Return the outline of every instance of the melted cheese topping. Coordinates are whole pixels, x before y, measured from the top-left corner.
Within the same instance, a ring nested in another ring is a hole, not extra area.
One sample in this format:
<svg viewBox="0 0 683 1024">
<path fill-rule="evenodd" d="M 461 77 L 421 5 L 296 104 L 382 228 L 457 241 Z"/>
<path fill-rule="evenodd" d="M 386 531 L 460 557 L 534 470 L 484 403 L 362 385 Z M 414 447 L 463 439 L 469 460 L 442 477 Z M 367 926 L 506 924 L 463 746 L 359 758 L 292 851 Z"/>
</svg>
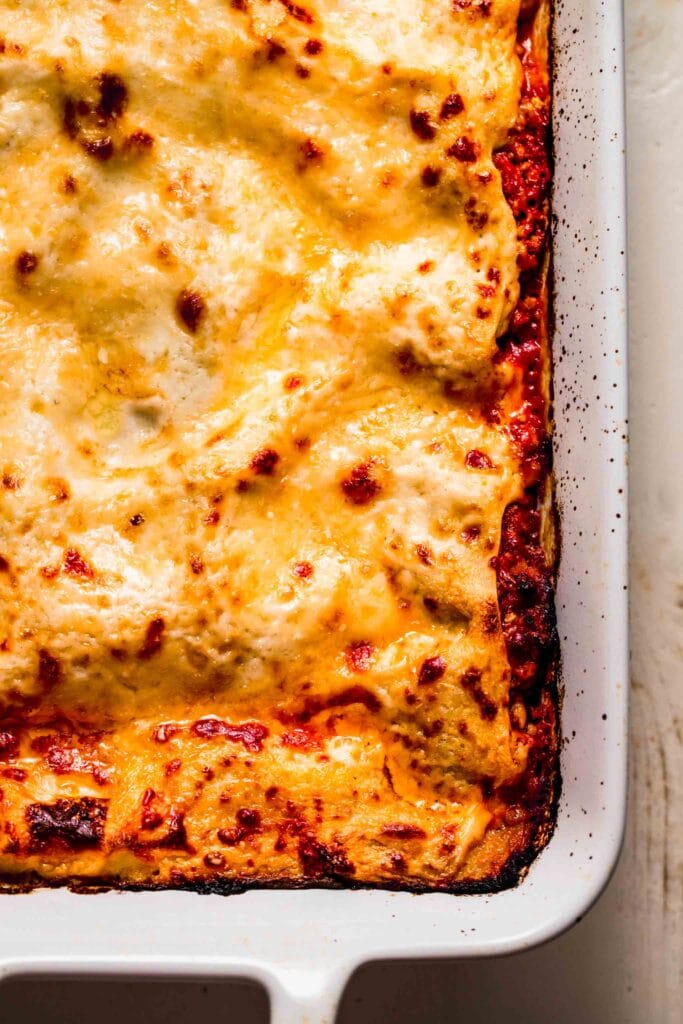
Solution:
<svg viewBox="0 0 683 1024">
<path fill-rule="evenodd" d="M 516 227 L 491 158 L 517 118 L 521 74 L 515 48 L 518 0 L 455 4 L 448 0 L 229 0 L 6 2 L 0 3 L 0 295 L 0 556 L 0 703 L 7 719 L 29 723 L 10 750 L 15 777 L 2 780 L 16 842 L 0 854 L 0 871 L 34 870 L 54 878 L 107 875 L 147 884 L 205 877 L 293 879 L 331 873 L 370 882 L 399 877 L 426 883 L 490 872 L 505 859 L 487 831 L 496 819 L 496 792 L 520 779 L 527 749 L 508 714 L 509 667 L 498 620 L 495 569 L 503 511 L 524 487 L 503 414 L 487 414 L 512 372 L 493 360 L 518 295 Z M 478 869 L 472 851 L 488 833 L 488 860 Z M 247 739 L 233 732 L 252 722 Z"/>
</svg>

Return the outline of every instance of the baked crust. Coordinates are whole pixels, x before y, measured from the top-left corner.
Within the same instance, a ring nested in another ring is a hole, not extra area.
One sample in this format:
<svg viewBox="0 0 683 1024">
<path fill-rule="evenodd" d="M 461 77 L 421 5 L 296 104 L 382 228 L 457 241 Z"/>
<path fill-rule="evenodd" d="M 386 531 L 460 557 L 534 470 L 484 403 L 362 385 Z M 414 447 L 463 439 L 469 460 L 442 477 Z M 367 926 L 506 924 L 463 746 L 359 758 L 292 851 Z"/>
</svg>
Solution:
<svg viewBox="0 0 683 1024">
<path fill-rule="evenodd" d="M 287 4 L 282 0 L 173 4 L 163 15 L 142 0 L 124 6 L 71 0 L 25 11 L 0 3 L 6 145 L 0 151 L 3 194 L 0 490 L 0 871 L 8 882 L 232 890 L 250 885 L 352 884 L 467 891 L 510 884 L 550 835 L 557 784 L 557 742 L 550 494 L 547 260 L 549 169 L 548 9 L 511 0 Z"/>
</svg>

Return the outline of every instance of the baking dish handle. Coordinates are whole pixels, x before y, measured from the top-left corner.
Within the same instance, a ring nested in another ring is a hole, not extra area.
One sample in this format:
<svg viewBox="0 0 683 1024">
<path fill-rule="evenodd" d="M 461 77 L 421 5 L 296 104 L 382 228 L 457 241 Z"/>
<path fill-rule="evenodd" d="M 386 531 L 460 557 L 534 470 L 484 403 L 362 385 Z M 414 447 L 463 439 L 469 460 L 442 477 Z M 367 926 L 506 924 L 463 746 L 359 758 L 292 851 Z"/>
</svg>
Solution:
<svg viewBox="0 0 683 1024">
<path fill-rule="evenodd" d="M 343 968 L 331 969 L 324 972 L 316 971 L 283 970 L 271 973 L 265 981 L 270 1000 L 270 1024 L 335 1024 L 339 1002 L 352 969 L 347 964 Z"/>
</svg>

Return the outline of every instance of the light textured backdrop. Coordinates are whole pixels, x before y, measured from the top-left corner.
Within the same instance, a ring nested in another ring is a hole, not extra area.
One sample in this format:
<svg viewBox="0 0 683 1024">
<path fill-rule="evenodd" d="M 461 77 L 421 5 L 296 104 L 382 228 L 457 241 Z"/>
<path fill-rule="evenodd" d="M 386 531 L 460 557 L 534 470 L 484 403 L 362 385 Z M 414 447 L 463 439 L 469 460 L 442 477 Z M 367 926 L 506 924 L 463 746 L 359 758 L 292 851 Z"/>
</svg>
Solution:
<svg viewBox="0 0 683 1024">
<path fill-rule="evenodd" d="M 492 962 L 378 965 L 361 970 L 347 990 L 338 1024 L 489 1024 L 499 1018 L 526 1024 L 680 1024 L 683 1016 L 683 524 L 683 0 L 626 0 L 627 25 L 631 350 L 632 633 L 633 667 L 630 817 L 624 853 L 610 886 L 594 910 L 568 934 L 539 950 Z M 249 986 L 11 982 L 0 989 L 0 1024 L 193 1024 L 201 1020 L 256 1024 L 267 1020 L 267 997 Z"/>
</svg>

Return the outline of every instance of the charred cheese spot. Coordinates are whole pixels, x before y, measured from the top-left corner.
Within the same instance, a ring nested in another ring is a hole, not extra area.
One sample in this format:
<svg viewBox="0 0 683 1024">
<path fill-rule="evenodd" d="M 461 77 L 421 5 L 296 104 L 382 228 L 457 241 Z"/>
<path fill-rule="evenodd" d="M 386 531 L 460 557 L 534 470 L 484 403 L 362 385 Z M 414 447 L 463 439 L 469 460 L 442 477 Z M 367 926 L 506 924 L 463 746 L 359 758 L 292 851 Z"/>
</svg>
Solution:
<svg viewBox="0 0 683 1024">
<path fill-rule="evenodd" d="M 432 121 L 428 112 L 426 111 L 411 110 L 410 115 L 410 125 L 415 135 L 422 141 L 429 141 L 435 138 L 436 134 L 436 128 Z"/>
<path fill-rule="evenodd" d="M 473 140 L 466 136 L 460 136 L 455 141 L 446 151 L 447 156 L 452 157 L 461 162 L 466 163 L 472 163 L 477 160 L 478 146 Z"/>
<path fill-rule="evenodd" d="M 427 164 L 423 169 L 421 173 L 421 178 L 423 185 L 427 188 L 433 188 L 437 186 L 441 178 L 441 169 Z"/>
<path fill-rule="evenodd" d="M 34 252 L 23 250 L 16 256 L 15 263 L 16 273 L 22 278 L 34 273 L 37 269 L 39 264 L 39 256 Z"/>
<path fill-rule="evenodd" d="M 32 846 L 39 849 L 55 845 L 55 846 L 74 850 L 98 846 L 102 842 L 107 811 L 107 801 L 87 797 L 77 800 L 60 799 L 51 804 L 39 803 L 29 804 L 25 812 Z"/>
<path fill-rule="evenodd" d="M 138 658 L 145 660 L 151 658 L 161 650 L 165 629 L 165 624 L 164 619 L 160 617 L 156 617 L 148 624 L 143 642 L 138 652 Z"/>
<path fill-rule="evenodd" d="M 200 293 L 193 289 L 183 289 L 179 294 L 176 300 L 176 311 L 179 319 L 187 330 L 193 334 L 198 330 L 206 311 L 206 304 L 204 299 Z"/>
<path fill-rule="evenodd" d="M 366 641 L 357 641 L 350 645 L 345 654 L 347 664 L 351 671 L 360 673 L 365 672 L 369 669 L 372 663 L 374 650 L 374 645 Z"/>
<path fill-rule="evenodd" d="M 451 93 L 443 101 L 439 114 L 440 120 L 449 120 L 464 111 L 465 107 L 463 100 L 459 93 Z"/>
<path fill-rule="evenodd" d="M 280 460 L 279 454 L 272 449 L 268 448 L 262 449 L 253 456 L 250 463 L 250 468 L 256 475 L 273 476 Z"/>
<path fill-rule="evenodd" d="M 436 682 L 444 675 L 447 666 L 444 658 L 440 656 L 435 656 L 425 660 L 420 667 L 417 684 L 421 686 Z"/>
<path fill-rule="evenodd" d="M 92 568 L 89 564 L 82 556 L 78 550 L 74 548 L 70 548 L 65 552 L 63 564 L 64 570 L 67 574 L 84 579 L 93 579 L 95 574 Z"/>
<path fill-rule="evenodd" d="M 300 152 L 305 162 L 304 164 L 300 165 L 302 169 L 307 164 L 318 164 L 322 162 L 324 157 L 324 150 L 317 142 L 310 138 L 306 138 L 299 146 Z"/>
<path fill-rule="evenodd" d="M 365 505 L 369 503 L 380 494 L 382 488 L 375 475 L 372 463 L 368 462 L 356 465 L 341 482 L 341 490 L 348 501 L 355 505 Z"/>
</svg>

